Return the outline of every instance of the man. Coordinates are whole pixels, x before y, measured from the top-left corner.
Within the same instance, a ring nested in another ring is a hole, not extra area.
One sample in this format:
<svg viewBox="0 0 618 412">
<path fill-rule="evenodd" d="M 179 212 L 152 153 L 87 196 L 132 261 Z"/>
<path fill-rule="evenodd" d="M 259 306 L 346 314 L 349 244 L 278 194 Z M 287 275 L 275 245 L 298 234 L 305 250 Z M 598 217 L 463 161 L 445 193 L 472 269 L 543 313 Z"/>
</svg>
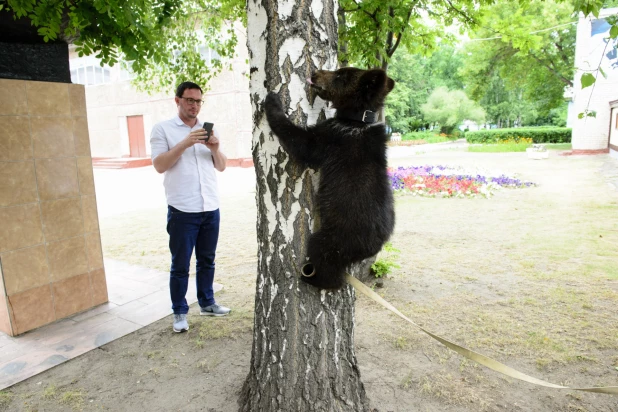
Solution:
<svg viewBox="0 0 618 412">
<path fill-rule="evenodd" d="M 215 266 L 215 256 L 219 230 L 219 199 L 215 169 L 221 172 L 225 170 L 227 157 L 220 151 L 218 134 L 215 128 L 208 136 L 197 116 L 203 103 L 201 87 L 191 82 L 184 82 L 178 86 L 175 99 L 179 114 L 172 119 L 158 123 L 153 128 L 150 141 L 153 166 L 158 173 L 165 173 L 164 184 L 168 204 L 167 229 L 169 236 L 169 244 L 172 260 L 170 274 L 170 292 L 174 316 L 173 331 L 178 333 L 189 330 L 187 319 L 189 307 L 185 298 L 188 286 L 190 261 L 194 250 L 196 255 L 196 275 L 197 295 L 201 315 L 218 316 L 226 316 L 231 309 L 215 304 L 213 285 Z"/>
</svg>

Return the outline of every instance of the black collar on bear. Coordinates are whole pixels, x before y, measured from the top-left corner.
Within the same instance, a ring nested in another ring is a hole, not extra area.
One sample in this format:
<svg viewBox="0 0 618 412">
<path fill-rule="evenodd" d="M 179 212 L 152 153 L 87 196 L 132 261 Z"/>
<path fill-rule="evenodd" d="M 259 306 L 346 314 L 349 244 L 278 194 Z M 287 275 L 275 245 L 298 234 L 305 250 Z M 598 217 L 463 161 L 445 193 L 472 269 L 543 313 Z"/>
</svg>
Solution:
<svg viewBox="0 0 618 412">
<path fill-rule="evenodd" d="M 378 119 L 378 113 L 368 110 L 362 111 L 351 109 L 338 109 L 336 115 L 337 118 L 359 121 L 365 123 L 369 124 L 376 123 Z"/>
</svg>

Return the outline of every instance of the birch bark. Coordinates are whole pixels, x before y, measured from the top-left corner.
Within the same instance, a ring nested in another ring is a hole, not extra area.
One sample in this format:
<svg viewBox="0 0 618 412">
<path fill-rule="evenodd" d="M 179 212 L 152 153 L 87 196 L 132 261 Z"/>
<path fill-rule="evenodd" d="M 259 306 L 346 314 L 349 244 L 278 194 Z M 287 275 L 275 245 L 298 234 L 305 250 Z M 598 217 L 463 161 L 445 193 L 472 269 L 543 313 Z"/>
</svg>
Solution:
<svg viewBox="0 0 618 412">
<path fill-rule="evenodd" d="M 239 401 L 239 410 L 244 412 L 307 411 L 365 411 L 369 409 L 354 350 L 354 291 L 349 285 L 336 292 L 320 291 L 301 282 L 299 278 L 308 237 L 320 218 L 314 214 L 314 195 L 319 177 L 313 170 L 302 170 L 293 163 L 270 131 L 261 105 L 268 91 L 277 91 L 292 120 L 299 125 L 312 124 L 331 116 L 324 102 L 312 95 L 305 80 L 316 69 L 337 69 L 337 0 L 248 0 L 248 42 L 251 72 L 250 89 L 254 119 L 253 154 L 257 180 L 256 184 L 258 259 L 252 358 L 250 368 Z"/>
</svg>

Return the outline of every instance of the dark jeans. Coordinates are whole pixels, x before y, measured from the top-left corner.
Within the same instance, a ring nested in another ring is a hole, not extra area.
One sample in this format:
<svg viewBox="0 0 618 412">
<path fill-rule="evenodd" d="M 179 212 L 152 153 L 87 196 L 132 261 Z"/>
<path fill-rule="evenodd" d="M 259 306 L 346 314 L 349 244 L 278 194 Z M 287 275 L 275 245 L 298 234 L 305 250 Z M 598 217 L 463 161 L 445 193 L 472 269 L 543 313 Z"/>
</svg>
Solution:
<svg viewBox="0 0 618 412">
<path fill-rule="evenodd" d="M 190 261 L 194 248 L 196 253 L 196 281 L 198 302 L 201 307 L 205 307 L 215 303 L 213 288 L 213 284 L 215 268 L 215 256 L 219 232 L 220 215 L 218 210 L 208 212 L 188 213 L 180 211 L 168 205 L 167 224 L 167 231 L 170 237 L 169 244 L 172 260 L 170 272 L 170 292 L 174 314 L 188 314 L 189 307 L 186 300 L 186 294 L 188 286 Z"/>
</svg>

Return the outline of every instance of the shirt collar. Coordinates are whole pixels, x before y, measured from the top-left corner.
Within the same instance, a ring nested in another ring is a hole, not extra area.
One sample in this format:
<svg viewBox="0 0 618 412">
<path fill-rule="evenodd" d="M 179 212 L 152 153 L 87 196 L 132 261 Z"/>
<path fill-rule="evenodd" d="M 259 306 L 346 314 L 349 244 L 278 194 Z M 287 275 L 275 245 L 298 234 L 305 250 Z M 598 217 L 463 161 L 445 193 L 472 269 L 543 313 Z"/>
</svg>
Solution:
<svg viewBox="0 0 618 412">
<path fill-rule="evenodd" d="M 177 114 L 174 119 L 175 124 L 178 126 L 187 126 L 179 116 L 178 114 Z M 199 118 L 196 118 L 196 126 L 201 124 Z"/>
</svg>

